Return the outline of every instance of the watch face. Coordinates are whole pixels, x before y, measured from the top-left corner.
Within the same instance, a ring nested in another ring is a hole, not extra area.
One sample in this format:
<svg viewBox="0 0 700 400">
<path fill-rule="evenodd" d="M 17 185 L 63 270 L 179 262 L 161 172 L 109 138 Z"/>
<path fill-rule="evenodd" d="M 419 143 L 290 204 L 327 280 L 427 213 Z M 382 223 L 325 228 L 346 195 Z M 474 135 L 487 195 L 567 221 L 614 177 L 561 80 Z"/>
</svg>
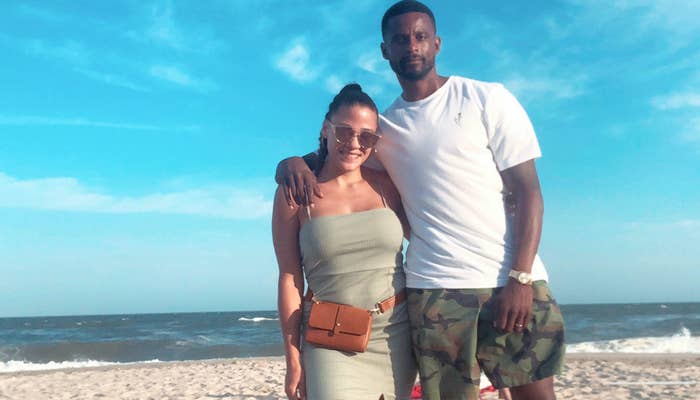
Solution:
<svg viewBox="0 0 700 400">
<path fill-rule="evenodd" d="M 529 281 L 527 274 L 523 273 L 520 273 L 518 277 L 519 282 L 523 283 L 524 284 L 528 283 Z"/>
</svg>

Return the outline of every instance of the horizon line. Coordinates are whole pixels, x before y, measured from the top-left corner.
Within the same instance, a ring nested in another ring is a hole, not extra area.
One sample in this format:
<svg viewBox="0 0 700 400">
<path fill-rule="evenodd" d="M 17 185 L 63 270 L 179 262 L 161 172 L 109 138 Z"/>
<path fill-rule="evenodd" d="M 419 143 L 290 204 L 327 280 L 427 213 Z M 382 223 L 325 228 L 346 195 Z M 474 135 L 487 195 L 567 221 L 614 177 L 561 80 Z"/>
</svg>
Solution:
<svg viewBox="0 0 700 400">
<path fill-rule="evenodd" d="M 116 316 L 123 316 L 128 315 L 137 316 L 154 315 L 177 314 L 198 314 L 221 313 L 235 313 L 258 312 L 278 312 L 273 309 L 271 310 L 249 310 L 207 311 L 186 311 L 164 312 L 146 312 L 124 313 L 92 314 L 70 314 L 48 315 L 2 316 L 0 316 L 0 319 L 40 318 L 54 318 L 77 317 L 93 317 Z M 642 302 L 612 302 L 590 303 L 557 303 L 561 306 L 593 306 L 616 305 L 649 305 L 656 304 L 660 305 L 673 304 L 693 304 L 700 303 L 700 299 L 695 301 L 670 301 L 660 302 L 656 301 Z"/>
</svg>

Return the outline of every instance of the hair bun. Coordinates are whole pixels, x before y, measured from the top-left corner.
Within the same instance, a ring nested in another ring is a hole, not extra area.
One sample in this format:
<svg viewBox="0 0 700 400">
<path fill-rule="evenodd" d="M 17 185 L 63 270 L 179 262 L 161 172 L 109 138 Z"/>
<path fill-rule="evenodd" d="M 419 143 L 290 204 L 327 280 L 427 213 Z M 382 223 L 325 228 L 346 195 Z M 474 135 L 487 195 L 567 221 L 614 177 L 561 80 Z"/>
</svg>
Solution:
<svg viewBox="0 0 700 400">
<path fill-rule="evenodd" d="M 355 82 L 345 85 L 341 90 L 340 93 L 352 91 L 362 92 L 362 90 L 361 86 L 357 83 L 353 83 Z"/>
</svg>

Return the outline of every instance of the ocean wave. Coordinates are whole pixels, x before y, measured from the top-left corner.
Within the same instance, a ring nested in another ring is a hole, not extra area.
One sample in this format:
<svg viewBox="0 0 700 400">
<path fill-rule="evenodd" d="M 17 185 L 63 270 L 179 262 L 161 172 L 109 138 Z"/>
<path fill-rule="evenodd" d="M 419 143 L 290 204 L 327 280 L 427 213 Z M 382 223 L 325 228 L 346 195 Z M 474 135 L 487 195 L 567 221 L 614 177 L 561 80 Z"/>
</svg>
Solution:
<svg viewBox="0 0 700 400">
<path fill-rule="evenodd" d="M 111 362 L 91 360 L 81 361 L 70 361 L 56 362 L 52 361 L 47 363 L 35 363 L 23 361 L 12 360 L 5 362 L 0 362 L 0 373 L 5 373 L 25 371 L 38 371 L 62 369 L 66 369 L 83 368 L 104 366 L 117 365 L 123 365 L 134 364 L 132 363 L 127 363 Z M 144 361 L 146 363 L 153 363 L 160 362 L 160 360 L 154 359 L 156 360 Z"/>
<path fill-rule="evenodd" d="M 681 327 L 680 331 L 670 336 L 664 337 L 647 337 L 619 339 L 604 341 L 593 341 L 567 345 L 567 352 L 574 353 L 588 353 L 592 352 L 615 353 L 700 353 L 700 337 L 693 337 L 689 329 Z"/>
<path fill-rule="evenodd" d="M 268 321 L 277 321 L 280 319 L 276 318 L 256 317 L 253 318 L 241 317 L 237 319 L 239 320 L 237 321 L 257 322 Z"/>
</svg>

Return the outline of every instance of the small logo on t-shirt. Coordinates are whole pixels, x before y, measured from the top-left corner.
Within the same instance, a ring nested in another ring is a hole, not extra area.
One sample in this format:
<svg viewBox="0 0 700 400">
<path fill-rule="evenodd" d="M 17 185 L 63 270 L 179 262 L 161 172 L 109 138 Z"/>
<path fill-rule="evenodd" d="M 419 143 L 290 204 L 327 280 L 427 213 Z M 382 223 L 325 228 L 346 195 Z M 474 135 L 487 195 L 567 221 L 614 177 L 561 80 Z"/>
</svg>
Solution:
<svg viewBox="0 0 700 400">
<path fill-rule="evenodd" d="M 460 111 L 455 118 L 454 120 L 457 125 L 461 126 L 462 114 Z"/>
</svg>

